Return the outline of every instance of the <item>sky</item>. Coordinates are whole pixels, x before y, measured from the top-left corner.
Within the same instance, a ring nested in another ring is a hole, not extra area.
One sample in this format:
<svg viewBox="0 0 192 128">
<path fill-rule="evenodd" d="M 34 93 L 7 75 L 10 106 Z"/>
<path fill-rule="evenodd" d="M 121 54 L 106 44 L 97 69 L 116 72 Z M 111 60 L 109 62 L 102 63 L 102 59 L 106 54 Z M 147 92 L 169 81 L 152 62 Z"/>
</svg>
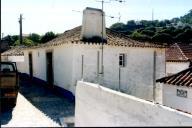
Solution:
<svg viewBox="0 0 192 128">
<path fill-rule="evenodd" d="M 78 26 L 82 24 L 82 12 L 86 7 L 99 8 L 101 9 L 101 3 L 96 0 L 1 0 L 1 36 L 12 35 L 19 35 L 19 15 L 22 14 L 24 19 L 23 20 L 23 34 L 36 33 L 42 35 L 49 31 L 53 31 L 55 33 L 62 33 L 67 30 L 71 29 Z M 106 17 L 106 27 L 110 27 L 113 23 L 119 22 L 119 15 L 120 17 L 120 22 L 126 23 L 129 20 L 152 20 L 152 9 L 153 13 L 154 20 L 160 20 L 169 19 L 182 16 L 189 12 L 192 8 L 192 0 L 123 0 L 126 2 L 121 3 L 114 0 L 105 0 L 104 7 L 104 11 L 107 16 L 112 16 L 117 18 Z"/>
</svg>

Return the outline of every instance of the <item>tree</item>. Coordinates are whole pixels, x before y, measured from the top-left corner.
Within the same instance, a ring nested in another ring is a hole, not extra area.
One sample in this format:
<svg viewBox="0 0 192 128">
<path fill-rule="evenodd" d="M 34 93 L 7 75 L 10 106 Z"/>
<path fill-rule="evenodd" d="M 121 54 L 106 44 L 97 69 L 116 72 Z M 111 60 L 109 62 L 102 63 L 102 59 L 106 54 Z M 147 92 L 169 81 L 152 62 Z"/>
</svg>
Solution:
<svg viewBox="0 0 192 128">
<path fill-rule="evenodd" d="M 123 23 L 117 23 L 113 24 L 110 28 L 110 29 L 118 31 L 123 31 L 125 27 L 125 24 Z"/>
<path fill-rule="evenodd" d="M 155 33 L 153 31 L 149 30 L 144 30 L 140 32 L 142 33 L 140 34 L 148 36 L 153 36 Z"/>
<path fill-rule="evenodd" d="M 40 41 L 40 35 L 36 34 L 37 33 L 33 33 L 29 35 L 28 39 L 32 40 L 34 43 L 39 43 Z"/>
<path fill-rule="evenodd" d="M 165 33 L 171 35 L 171 36 L 175 34 L 174 32 L 176 32 L 174 30 L 176 29 L 173 27 L 169 27 L 165 29 L 163 29 L 157 33 Z"/>
<path fill-rule="evenodd" d="M 34 46 L 35 44 L 33 41 L 27 38 L 24 38 L 23 40 L 23 44 L 21 45 L 30 46 Z M 15 41 L 14 46 L 20 46 L 21 44 L 20 45 L 20 40 L 16 40 L 18 41 Z"/>
<path fill-rule="evenodd" d="M 152 38 L 152 41 L 163 43 L 172 43 L 173 41 L 173 39 L 171 35 L 166 33 L 159 33 L 155 34 Z"/>
<path fill-rule="evenodd" d="M 150 41 L 151 39 L 149 36 L 145 35 L 143 35 L 139 33 L 136 31 L 132 33 L 130 37 L 133 39 L 141 41 Z"/>
<path fill-rule="evenodd" d="M 130 26 L 136 26 L 136 24 L 134 20 L 131 20 L 127 22 L 127 25 Z"/>
<path fill-rule="evenodd" d="M 19 36 L 15 35 L 11 36 L 12 35 L 8 35 L 4 37 L 3 40 L 6 40 L 8 42 L 9 46 L 12 46 L 13 45 L 15 41 L 19 39 Z"/>
<path fill-rule="evenodd" d="M 41 43 L 45 43 L 55 38 L 57 36 L 52 32 L 46 32 L 48 33 L 44 33 L 46 34 L 42 36 L 40 41 Z"/>
<path fill-rule="evenodd" d="M 175 38 L 175 40 L 182 42 L 188 43 L 186 42 L 191 42 L 192 38 L 191 34 L 192 36 L 192 29 L 188 29 L 186 30 L 182 33 L 179 33 Z"/>
<path fill-rule="evenodd" d="M 178 28 L 174 30 L 174 36 L 178 35 L 179 34 L 184 32 L 183 29 Z"/>
</svg>

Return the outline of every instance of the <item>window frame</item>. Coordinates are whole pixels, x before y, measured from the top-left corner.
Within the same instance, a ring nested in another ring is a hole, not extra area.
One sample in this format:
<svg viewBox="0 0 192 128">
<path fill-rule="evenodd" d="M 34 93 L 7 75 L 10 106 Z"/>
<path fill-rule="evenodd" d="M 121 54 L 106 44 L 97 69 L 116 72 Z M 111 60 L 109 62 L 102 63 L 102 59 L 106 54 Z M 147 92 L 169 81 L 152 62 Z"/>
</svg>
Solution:
<svg viewBox="0 0 192 128">
<path fill-rule="evenodd" d="M 125 64 L 126 60 L 126 54 L 124 53 L 120 53 L 119 56 L 119 67 L 125 67 L 126 66 L 126 62 Z"/>
</svg>

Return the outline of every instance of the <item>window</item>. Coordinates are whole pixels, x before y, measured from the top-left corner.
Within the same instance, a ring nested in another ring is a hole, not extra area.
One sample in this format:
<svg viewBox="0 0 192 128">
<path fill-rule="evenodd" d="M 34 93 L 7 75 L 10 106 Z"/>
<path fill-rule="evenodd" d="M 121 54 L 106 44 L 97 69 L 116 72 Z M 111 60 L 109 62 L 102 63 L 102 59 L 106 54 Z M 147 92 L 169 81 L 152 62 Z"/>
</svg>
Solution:
<svg viewBox="0 0 192 128">
<path fill-rule="evenodd" d="M 11 72 L 15 71 L 15 70 L 12 64 L 0 64 L 0 71 L 3 72 Z"/>
<path fill-rule="evenodd" d="M 125 54 L 122 54 L 122 52 L 119 56 L 119 66 L 124 67 L 125 67 Z"/>
</svg>

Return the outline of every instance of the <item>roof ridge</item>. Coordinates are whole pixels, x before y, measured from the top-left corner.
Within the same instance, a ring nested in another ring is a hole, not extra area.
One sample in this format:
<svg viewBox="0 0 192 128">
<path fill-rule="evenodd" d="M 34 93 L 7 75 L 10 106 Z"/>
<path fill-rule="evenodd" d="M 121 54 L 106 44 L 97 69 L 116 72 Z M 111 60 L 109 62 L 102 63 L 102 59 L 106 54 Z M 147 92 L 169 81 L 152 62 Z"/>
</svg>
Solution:
<svg viewBox="0 0 192 128">
<path fill-rule="evenodd" d="M 120 32 L 115 31 L 110 29 L 111 28 L 104 27 L 106 28 L 107 40 L 109 40 L 108 45 L 117 46 L 134 47 L 140 47 L 157 48 L 165 48 L 166 46 L 162 44 L 158 44 L 147 42 L 143 42 L 132 39 L 128 36 Z M 82 25 L 80 25 L 78 26 L 73 28 L 65 31 L 60 35 L 57 37 L 45 43 L 34 46 L 28 47 L 29 49 L 32 48 L 40 48 L 44 47 L 55 46 L 65 44 L 70 42 L 71 43 L 76 43 L 81 42 L 80 44 L 85 43 L 85 44 L 90 42 L 82 41 L 80 38 Z M 92 44 L 96 43 L 98 43 L 93 41 Z M 119 38 L 121 40 L 115 40 Z M 100 41 L 99 45 L 101 43 Z"/>
<path fill-rule="evenodd" d="M 181 53 L 185 58 L 186 59 L 188 60 L 190 58 L 186 57 L 186 56 L 183 52 L 180 47 L 177 43 L 175 43 L 176 45 L 179 49 Z"/>
</svg>

